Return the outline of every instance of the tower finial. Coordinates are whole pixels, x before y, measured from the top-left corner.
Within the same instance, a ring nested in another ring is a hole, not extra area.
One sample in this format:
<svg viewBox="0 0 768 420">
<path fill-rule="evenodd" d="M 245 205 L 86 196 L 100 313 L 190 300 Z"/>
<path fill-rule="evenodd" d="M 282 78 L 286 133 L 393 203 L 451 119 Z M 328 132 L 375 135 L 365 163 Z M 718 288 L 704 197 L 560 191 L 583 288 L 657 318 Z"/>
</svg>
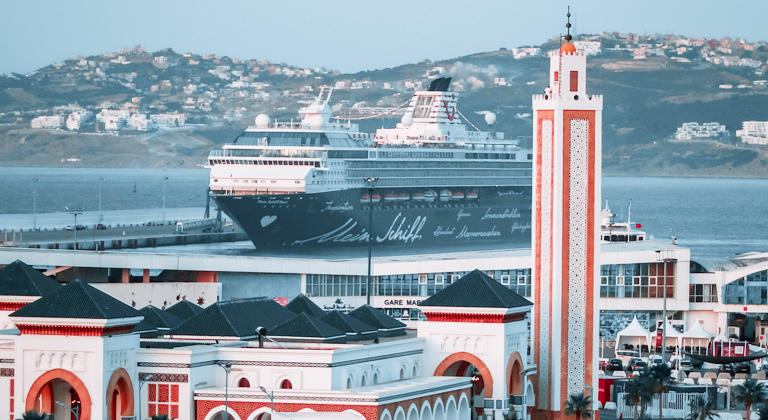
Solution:
<svg viewBox="0 0 768 420">
<path fill-rule="evenodd" d="M 570 21 L 571 14 L 570 13 L 570 6 L 568 6 L 567 18 L 567 22 L 566 26 L 567 30 L 567 35 L 565 36 L 565 40 L 569 43 L 572 39 L 573 38 L 570 33 L 571 24 Z"/>
</svg>

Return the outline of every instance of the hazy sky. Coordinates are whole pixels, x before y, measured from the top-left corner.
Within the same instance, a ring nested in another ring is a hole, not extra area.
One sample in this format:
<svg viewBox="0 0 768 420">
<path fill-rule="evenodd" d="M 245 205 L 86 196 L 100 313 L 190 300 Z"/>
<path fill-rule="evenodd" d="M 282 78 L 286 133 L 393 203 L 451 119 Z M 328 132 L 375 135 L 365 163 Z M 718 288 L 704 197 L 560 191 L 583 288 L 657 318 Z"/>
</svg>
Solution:
<svg viewBox="0 0 768 420">
<path fill-rule="evenodd" d="M 212 53 L 245 59 L 255 58 L 309 67 L 325 66 L 347 72 L 389 67 L 425 59 L 444 59 L 476 52 L 540 43 L 564 31 L 566 5 L 571 5 L 576 32 L 583 33 L 610 31 L 645 33 L 669 33 L 712 38 L 727 36 L 744 38 L 752 42 L 767 39 L 768 0 L 721 1 L 709 0 L 645 0 L 632 2 L 621 0 L 533 0 L 443 1 L 421 0 L 362 0 L 198 1 L 194 0 L 62 1 L 2 0 L 0 16 L 0 73 L 13 72 L 25 73 L 66 58 L 103 53 L 140 44 L 150 51 L 170 47 L 179 52 Z"/>
</svg>

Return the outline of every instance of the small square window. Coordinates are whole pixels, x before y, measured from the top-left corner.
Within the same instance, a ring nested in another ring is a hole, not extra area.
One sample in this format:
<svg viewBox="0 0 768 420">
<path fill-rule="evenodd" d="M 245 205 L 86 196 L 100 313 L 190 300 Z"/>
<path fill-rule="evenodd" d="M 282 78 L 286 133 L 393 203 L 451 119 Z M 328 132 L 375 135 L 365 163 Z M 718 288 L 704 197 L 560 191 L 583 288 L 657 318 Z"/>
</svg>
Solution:
<svg viewBox="0 0 768 420">
<path fill-rule="evenodd" d="M 517 284 L 520 285 L 525 285 L 527 281 L 527 276 L 525 275 L 518 275 L 517 278 Z"/>
<path fill-rule="evenodd" d="M 599 283 L 603 286 L 607 286 L 608 285 L 609 277 L 607 276 L 601 276 L 601 283 Z"/>
<path fill-rule="evenodd" d="M 639 276 L 633 276 L 633 284 L 636 285 L 640 285 L 641 283 L 641 277 Z"/>
<path fill-rule="evenodd" d="M 649 285 L 652 286 L 656 286 L 657 282 L 657 277 L 653 276 L 654 277 L 649 277 Z"/>
<path fill-rule="evenodd" d="M 427 278 L 428 280 L 427 274 L 419 274 L 418 280 L 418 284 L 422 285 L 426 285 L 427 283 Z"/>
<path fill-rule="evenodd" d="M 619 286 L 623 286 L 625 283 L 625 277 L 623 276 L 617 276 L 616 280 L 616 284 Z"/>
<path fill-rule="evenodd" d="M 456 274 L 452 274 L 451 277 L 451 281 L 452 283 L 458 281 L 461 277 L 460 275 Z"/>
<path fill-rule="evenodd" d="M 501 284 L 504 285 L 509 285 L 510 283 L 510 275 L 501 275 Z"/>
<path fill-rule="evenodd" d="M 440 274 L 435 276 L 435 284 L 440 284 L 440 285 L 444 284 L 444 275 Z"/>
</svg>

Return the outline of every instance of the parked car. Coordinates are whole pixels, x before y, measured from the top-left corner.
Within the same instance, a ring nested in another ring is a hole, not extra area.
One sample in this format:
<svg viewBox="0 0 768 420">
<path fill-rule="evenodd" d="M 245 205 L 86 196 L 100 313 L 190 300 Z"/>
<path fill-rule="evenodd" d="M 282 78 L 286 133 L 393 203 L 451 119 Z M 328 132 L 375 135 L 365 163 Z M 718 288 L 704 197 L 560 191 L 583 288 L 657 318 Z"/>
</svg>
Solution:
<svg viewBox="0 0 768 420">
<path fill-rule="evenodd" d="M 640 358 L 641 356 L 639 352 L 631 350 L 619 350 L 618 352 L 617 350 L 615 357 L 621 360 L 626 365 L 628 365 L 629 361 L 633 358 Z"/>
<path fill-rule="evenodd" d="M 86 226 L 79 224 L 77 226 L 76 224 L 76 229 L 79 230 L 85 230 L 86 228 Z"/>
<path fill-rule="evenodd" d="M 689 372 L 693 370 L 693 364 L 691 360 L 689 359 L 683 359 L 679 361 L 679 370 L 681 370 L 685 372 Z"/>
<path fill-rule="evenodd" d="M 623 370 L 623 363 L 620 359 L 616 358 L 611 358 L 610 360 L 609 358 L 607 365 L 605 369 L 607 371 L 619 371 Z"/>
<path fill-rule="evenodd" d="M 96 225 L 96 229 L 99 230 L 106 230 L 107 228 L 107 226 L 103 224 L 100 223 Z"/>
<path fill-rule="evenodd" d="M 639 371 L 643 371 L 644 370 L 648 367 L 648 363 L 645 361 L 639 358 L 632 358 L 629 363 L 628 366 L 627 370 L 631 372 Z"/>
<path fill-rule="evenodd" d="M 653 355 L 649 356 L 648 362 L 650 366 L 654 366 L 664 364 L 664 359 L 659 355 Z"/>
<path fill-rule="evenodd" d="M 722 364 L 718 370 L 719 373 L 728 373 L 732 375 L 735 373 L 735 369 L 733 364 L 729 363 L 727 364 Z"/>
<path fill-rule="evenodd" d="M 69 226 L 67 226 L 63 229 L 66 231 L 70 231 L 74 230 L 73 227 L 68 225 Z"/>
<path fill-rule="evenodd" d="M 751 372 L 751 368 L 750 363 L 746 362 L 743 362 L 735 364 L 734 369 L 735 373 L 743 373 L 750 374 Z"/>
</svg>

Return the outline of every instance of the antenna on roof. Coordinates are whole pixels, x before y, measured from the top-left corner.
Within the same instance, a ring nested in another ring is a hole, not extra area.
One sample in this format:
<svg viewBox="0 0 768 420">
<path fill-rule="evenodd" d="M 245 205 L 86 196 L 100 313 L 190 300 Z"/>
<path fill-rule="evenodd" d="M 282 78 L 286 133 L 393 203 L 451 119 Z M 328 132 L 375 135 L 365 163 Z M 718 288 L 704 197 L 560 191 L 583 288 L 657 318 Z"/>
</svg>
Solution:
<svg viewBox="0 0 768 420">
<path fill-rule="evenodd" d="M 571 15 L 570 10 L 570 6 L 568 6 L 567 18 L 567 22 L 566 26 L 567 30 L 567 34 L 564 39 L 568 42 L 570 42 L 573 38 L 570 33 L 570 29 L 572 25 L 571 26 L 570 19 Z"/>
</svg>

